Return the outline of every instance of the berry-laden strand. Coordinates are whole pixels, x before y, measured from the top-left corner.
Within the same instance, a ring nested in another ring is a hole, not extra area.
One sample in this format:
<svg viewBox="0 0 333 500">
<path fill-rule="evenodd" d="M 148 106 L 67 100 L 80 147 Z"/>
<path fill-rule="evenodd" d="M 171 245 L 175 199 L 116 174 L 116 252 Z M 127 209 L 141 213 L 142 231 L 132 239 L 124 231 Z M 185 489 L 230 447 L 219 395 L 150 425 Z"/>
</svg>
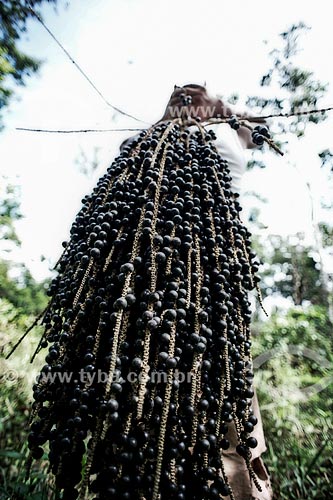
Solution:
<svg viewBox="0 0 333 500">
<path fill-rule="evenodd" d="M 149 500 L 212 500 L 226 497 L 235 500 L 223 462 L 223 451 L 228 448 L 228 426 L 234 423 L 238 440 L 237 451 L 245 460 L 252 482 L 261 489 L 251 465 L 251 449 L 257 444 L 251 433 L 256 423 L 251 404 L 253 392 L 250 382 L 253 378 L 251 355 L 249 291 L 258 287 L 258 263 L 251 249 L 250 234 L 239 219 L 240 206 L 231 189 L 231 178 L 227 163 L 219 154 L 214 143 L 214 133 L 191 121 L 176 120 L 157 124 L 133 139 L 122 151 L 98 182 L 91 194 L 82 200 L 83 205 L 72 226 L 69 239 L 58 265 L 58 274 L 49 288 L 50 302 L 43 316 L 44 334 L 37 350 L 48 348 L 45 364 L 33 389 L 34 397 L 29 438 L 30 460 L 40 460 L 48 443 L 48 458 L 58 495 L 63 500 L 108 499 Z M 260 142 L 266 130 L 254 130 L 255 139 Z"/>
</svg>

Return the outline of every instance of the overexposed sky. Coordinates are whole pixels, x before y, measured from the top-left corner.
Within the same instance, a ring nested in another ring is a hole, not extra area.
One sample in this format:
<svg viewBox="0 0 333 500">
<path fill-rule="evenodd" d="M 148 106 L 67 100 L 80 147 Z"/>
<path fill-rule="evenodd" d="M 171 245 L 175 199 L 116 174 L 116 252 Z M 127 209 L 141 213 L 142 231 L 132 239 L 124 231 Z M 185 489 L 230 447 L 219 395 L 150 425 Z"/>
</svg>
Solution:
<svg viewBox="0 0 333 500">
<path fill-rule="evenodd" d="M 258 92 L 258 80 L 269 66 L 268 49 L 276 45 L 278 33 L 301 20 L 313 28 L 303 39 L 303 49 L 298 58 L 299 64 L 314 71 L 317 78 L 333 83 L 331 20 L 327 1 L 320 0 L 316 2 L 282 0 L 275 5 L 259 0 L 255 2 L 212 0 L 201 1 L 189 0 L 164 2 L 156 0 L 71 0 L 67 9 L 60 0 L 56 13 L 51 6 L 44 6 L 42 12 L 46 23 L 111 103 L 151 123 L 161 116 L 174 84 L 205 83 L 212 93 L 228 95 L 236 91 L 242 98 Z M 61 242 L 68 237 L 70 226 L 80 206 L 80 200 L 91 189 L 117 152 L 118 145 L 129 133 L 81 134 L 76 135 L 44 134 L 15 131 L 16 126 L 59 129 L 136 127 L 141 125 L 128 118 L 114 114 L 88 84 L 37 21 L 29 21 L 28 36 L 21 41 L 22 50 L 44 61 L 40 73 L 29 79 L 25 88 L 17 89 L 18 100 L 13 102 L 5 117 L 6 130 L 0 134 L 1 172 L 22 185 L 22 210 L 25 216 L 17 228 L 23 243 L 17 258 L 25 261 L 37 279 L 48 275 L 48 262 L 55 263 L 61 250 Z M 262 218 L 271 233 L 291 234 L 301 230 L 311 235 L 310 203 L 305 181 L 310 180 L 316 199 L 325 190 L 324 179 L 316 153 L 331 146 L 333 121 L 331 116 L 324 124 L 310 128 L 306 140 L 292 142 L 290 156 L 282 159 L 271 153 L 265 155 L 267 170 L 246 173 L 243 183 L 244 190 L 255 190 L 269 199 L 269 204 L 262 206 Z M 93 178 L 84 178 L 75 163 L 82 149 L 89 159 L 94 157 L 94 148 L 98 148 L 99 166 Z M 333 105 L 332 84 L 323 104 Z M 40 255 L 47 257 L 48 261 L 40 264 Z"/>
</svg>

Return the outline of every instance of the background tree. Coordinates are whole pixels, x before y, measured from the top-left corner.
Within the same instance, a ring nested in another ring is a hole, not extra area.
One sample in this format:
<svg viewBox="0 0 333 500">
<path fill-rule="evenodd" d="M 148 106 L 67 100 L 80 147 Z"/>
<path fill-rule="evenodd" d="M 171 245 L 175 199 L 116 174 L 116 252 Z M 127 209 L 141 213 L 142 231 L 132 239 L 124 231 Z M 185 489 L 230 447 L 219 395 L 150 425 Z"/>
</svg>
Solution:
<svg viewBox="0 0 333 500">
<path fill-rule="evenodd" d="M 5 299 L 16 308 L 18 315 L 24 315 L 37 314 L 46 306 L 46 297 L 45 292 L 49 279 L 39 283 L 34 279 L 26 265 L 22 263 L 13 261 L 11 257 L 12 250 L 20 246 L 21 242 L 17 234 L 15 226 L 16 222 L 22 218 L 20 206 L 20 192 L 19 187 L 10 183 L 5 179 L 2 179 L 3 183 L 3 188 L 1 192 L 0 207 L 0 238 L 1 242 L 0 251 L 0 299 Z"/>
<path fill-rule="evenodd" d="M 330 316 L 333 320 L 331 299 L 333 270 L 325 268 L 325 255 L 333 254 L 333 241 L 329 236 L 333 229 L 327 221 L 312 221 L 315 244 L 305 246 L 302 235 L 294 235 L 292 241 L 282 241 L 281 236 L 273 237 L 260 230 L 265 229 L 260 220 L 260 207 L 266 202 L 254 193 L 248 193 L 255 202 L 249 213 L 249 223 L 254 233 L 259 234 L 255 243 L 260 256 L 266 264 L 262 288 L 264 292 L 275 293 L 279 291 L 283 297 L 291 296 L 296 305 L 308 299 L 313 303 L 323 303 L 328 307 Z M 281 33 L 279 37 L 279 46 L 272 49 L 269 53 L 271 65 L 260 79 L 261 95 L 249 96 L 246 104 L 259 114 L 291 113 L 320 108 L 320 104 L 328 89 L 328 84 L 318 80 L 312 71 L 306 70 L 297 65 L 296 59 L 300 49 L 300 39 L 310 28 L 300 21 Z M 312 114 L 292 117 L 287 120 L 275 118 L 270 125 L 274 138 L 286 152 L 284 161 L 288 161 L 287 139 L 292 137 L 305 138 L 308 125 L 316 125 L 327 119 L 327 113 Z M 333 156 L 329 148 L 317 153 L 327 177 L 327 185 L 332 184 Z M 265 157 L 257 148 L 248 164 L 248 169 L 265 168 Z M 322 196 L 321 206 L 326 209 L 330 219 L 330 211 L 333 207 L 331 199 L 326 201 Z M 306 185 L 313 210 L 312 186 L 304 179 Z M 271 287 L 272 277 L 275 277 L 274 283 Z M 280 279 L 276 279 L 279 270 Z M 269 249 L 268 255 L 263 254 Z"/>
<path fill-rule="evenodd" d="M 331 270 L 324 267 L 327 259 L 322 258 L 333 253 L 332 226 L 326 221 L 312 221 L 315 241 L 312 245 L 305 243 L 304 235 L 300 233 L 286 237 L 268 234 L 259 217 L 266 201 L 253 193 L 249 193 L 252 208 L 249 213 L 249 224 L 254 235 L 255 248 L 263 265 L 261 288 L 264 296 L 270 296 L 276 308 L 267 320 L 257 313 L 252 327 L 254 336 L 253 355 L 255 364 L 260 354 L 265 354 L 267 361 L 256 368 L 256 379 L 268 450 L 265 460 L 271 473 L 275 497 L 283 500 L 310 499 L 325 499 L 329 497 L 332 462 L 332 445 L 329 435 L 332 422 L 330 411 L 333 399 L 332 384 L 322 383 L 332 380 L 331 362 L 332 340 L 332 291 Z M 298 67 L 295 61 L 299 48 L 299 39 L 309 28 L 300 23 L 280 34 L 280 45 L 270 52 L 271 67 L 265 72 L 260 81 L 261 95 L 249 96 L 246 104 L 262 114 L 286 113 L 318 108 L 327 91 L 327 84 L 320 82 L 311 71 Z M 286 154 L 284 161 L 288 161 L 288 139 L 294 137 L 306 141 L 308 127 L 320 124 L 328 117 L 323 113 L 290 118 L 286 120 L 273 119 L 270 128 Z M 333 159 L 331 151 L 327 149 L 317 153 L 327 176 L 327 183 L 331 182 Z M 248 165 L 249 169 L 266 168 L 265 156 L 257 149 Z M 320 203 L 326 208 L 329 220 L 333 207 L 331 198 Z M 304 348 L 309 349 L 318 359 L 318 363 L 304 355 Z M 304 390 L 309 387 L 317 387 L 307 398 Z M 289 305 L 280 306 L 281 298 L 289 299 Z M 294 346 L 298 346 L 300 352 L 295 355 Z M 310 198 L 312 186 L 307 184 Z"/>
<path fill-rule="evenodd" d="M 47 479 L 46 471 L 42 468 L 33 471 L 33 484 L 27 485 L 24 480 L 24 468 L 23 464 L 27 448 L 26 441 L 26 430 L 28 426 L 29 412 L 30 388 L 40 360 L 34 366 L 30 365 L 30 359 L 39 340 L 41 330 L 37 329 L 30 333 L 28 341 L 8 361 L 0 356 L 0 378 L 1 382 L 0 401 L 0 499 L 10 498 L 36 500 L 46 498 L 48 488 L 46 483 Z M 0 353 L 3 357 L 19 339 L 27 328 L 32 324 L 36 315 L 43 310 L 47 302 L 46 291 L 48 280 L 41 282 L 36 282 L 26 265 L 12 260 L 12 251 L 20 246 L 21 242 L 16 232 L 15 224 L 22 216 L 20 207 L 19 188 L 3 179 L 3 190 L 1 194 L 0 211 L 0 233 L 1 237 L 0 260 Z M 22 475 L 17 473 L 22 469 Z"/>
<path fill-rule="evenodd" d="M 20 206 L 19 202 L 20 192 L 19 186 L 9 183 L 6 178 L 2 177 L 0 187 L 0 240 L 17 244 L 20 244 L 15 228 L 14 222 L 22 218 L 22 214 L 20 210 Z"/>
<path fill-rule="evenodd" d="M 14 91 L 15 85 L 24 85 L 27 77 L 37 71 L 40 65 L 40 61 L 22 52 L 18 47 L 17 43 L 26 31 L 26 27 L 27 21 L 34 15 L 29 8 L 30 6 L 36 9 L 43 3 L 56 3 L 58 0 L 2 0 L 0 3 L 0 113 L 9 103 Z M 2 114 L 0 114 L 0 126 L 2 126 Z"/>
<path fill-rule="evenodd" d="M 321 278 L 319 259 L 317 252 L 311 247 L 304 244 L 302 233 L 294 236 L 284 238 L 278 235 L 269 237 L 270 249 L 266 248 L 265 261 L 266 269 L 263 273 L 262 289 L 265 295 L 270 294 L 279 294 L 284 297 L 292 299 L 294 305 L 302 305 L 304 301 L 327 306 L 328 293 L 325 284 Z"/>
<path fill-rule="evenodd" d="M 301 110 L 305 111 L 316 108 L 320 105 L 320 100 L 325 96 L 329 84 L 318 81 L 313 72 L 298 67 L 294 60 L 299 51 L 299 39 L 311 28 L 300 22 L 293 25 L 284 32 L 280 33 L 280 46 L 270 51 L 269 56 L 272 65 L 265 74 L 261 77 L 260 86 L 265 89 L 265 96 L 249 96 L 246 104 L 264 114 L 277 113 L 293 113 Z M 327 119 L 327 114 L 319 113 L 293 117 L 289 122 L 275 119 L 272 125 L 275 135 L 290 132 L 300 137 L 304 136 L 307 123 L 319 123 Z"/>
</svg>

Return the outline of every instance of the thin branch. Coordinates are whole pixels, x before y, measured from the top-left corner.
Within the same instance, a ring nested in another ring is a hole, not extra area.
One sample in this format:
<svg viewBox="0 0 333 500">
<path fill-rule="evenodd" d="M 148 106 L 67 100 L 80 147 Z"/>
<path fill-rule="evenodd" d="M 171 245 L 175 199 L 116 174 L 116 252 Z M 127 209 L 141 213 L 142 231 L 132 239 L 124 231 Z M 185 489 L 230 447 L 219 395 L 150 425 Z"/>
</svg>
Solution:
<svg viewBox="0 0 333 500">
<path fill-rule="evenodd" d="M 245 116 L 237 115 L 237 120 L 245 120 L 251 122 L 256 122 L 271 118 L 288 118 L 296 116 L 303 116 L 313 114 L 324 113 L 333 110 L 333 106 L 329 106 L 329 107 L 317 109 L 313 109 L 309 110 L 285 113 L 274 113 L 266 115 L 254 116 Z M 219 118 L 211 118 L 208 120 L 204 120 L 207 122 L 205 126 L 212 124 L 225 123 L 230 119 L 230 116 L 222 116 Z"/>
<path fill-rule="evenodd" d="M 9 353 L 5 358 L 6 360 L 10 358 L 10 357 L 18 347 L 32 329 L 37 325 L 39 321 L 45 314 L 49 307 L 49 305 L 47 305 L 45 309 L 38 315 L 34 321 L 30 326 L 20 338 L 17 342 L 13 347 Z"/>
<path fill-rule="evenodd" d="M 284 156 L 284 154 L 278 147 L 271 138 L 267 138 L 266 136 L 262 136 L 265 142 L 273 149 L 279 154 L 282 156 Z M 240 125 L 252 131 L 254 130 L 253 127 L 243 121 L 239 121 Z"/>
<path fill-rule="evenodd" d="M 147 123 L 128 113 L 115 106 L 108 101 L 86 73 L 84 71 L 74 59 L 67 50 L 46 25 L 42 19 L 36 11 L 30 6 L 28 8 L 33 15 L 39 22 L 65 54 L 69 60 L 73 63 L 76 68 L 95 91 L 102 99 L 105 104 L 117 112 L 123 115 L 133 119 L 136 121 L 143 123 Z"/>
<path fill-rule="evenodd" d="M 145 130 L 142 128 L 130 128 L 108 129 L 84 129 L 62 130 L 45 129 L 35 128 L 16 127 L 16 130 L 43 133 L 59 133 L 63 134 L 82 133 L 100 133 L 107 132 L 140 131 Z M 236 117 L 243 125 L 245 121 L 250 122 L 256 122 L 271 118 L 287 118 L 295 116 L 307 115 L 317 113 L 322 113 L 333 110 L 333 106 L 325 108 L 291 113 L 283 113 L 249 117 L 240 115 Z M 211 118 L 208 120 L 204 120 L 203 128 L 215 124 L 226 123 L 230 120 L 230 116 L 222 116 L 217 119 Z M 273 146 L 274 142 L 266 138 L 266 142 L 270 144 L 279 154 L 283 154 L 278 148 Z M 161 121 L 157 123 L 164 123 Z"/>
<path fill-rule="evenodd" d="M 20 127 L 16 127 L 15 130 L 22 131 L 34 132 L 43 133 L 56 133 L 63 134 L 86 133 L 93 133 L 112 132 L 135 131 L 141 131 L 144 129 L 136 128 L 130 128 L 108 129 L 80 129 L 64 130 L 48 129 L 30 128 Z"/>
<path fill-rule="evenodd" d="M 328 111 L 332 111 L 333 110 L 333 106 L 329 106 L 329 107 L 318 109 L 314 109 L 302 111 L 285 113 L 272 114 L 259 117 L 263 119 L 264 119 L 281 117 L 279 118 L 287 118 L 296 116 L 303 116 L 312 114 L 321 113 L 323 114 Z M 249 121 L 255 121 L 255 117 L 250 117 L 252 118 L 245 118 Z"/>
</svg>

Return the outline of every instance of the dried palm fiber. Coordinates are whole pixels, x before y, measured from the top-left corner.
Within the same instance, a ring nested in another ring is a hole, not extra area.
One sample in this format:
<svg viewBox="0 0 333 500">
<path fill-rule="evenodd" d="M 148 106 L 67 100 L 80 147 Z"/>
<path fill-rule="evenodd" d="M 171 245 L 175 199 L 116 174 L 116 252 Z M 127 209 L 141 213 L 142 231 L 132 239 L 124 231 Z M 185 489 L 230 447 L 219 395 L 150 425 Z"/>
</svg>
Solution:
<svg viewBox="0 0 333 500">
<path fill-rule="evenodd" d="M 71 228 L 70 239 L 58 264 L 59 272 L 49 288 L 50 302 L 43 318 L 44 332 L 38 350 L 48 347 L 46 362 L 34 387 L 34 398 L 29 445 L 32 459 L 40 459 L 44 444 L 49 443 L 49 464 L 62 499 L 215 499 L 233 495 L 223 465 L 223 450 L 228 448 L 228 423 L 234 422 L 238 440 L 237 451 L 247 463 L 251 479 L 258 484 L 251 467 L 251 451 L 257 444 L 251 433 L 257 421 L 250 406 L 253 395 L 248 291 L 258 286 L 257 263 L 250 245 L 250 235 L 238 216 L 241 209 L 236 196 L 230 191 L 231 180 L 228 166 L 214 146 L 214 133 L 199 126 L 194 129 L 179 119 L 155 125 L 144 132 L 121 152 L 98 182 L 91 195 L 84 197 L 82 207 Z"/>
</svg>

